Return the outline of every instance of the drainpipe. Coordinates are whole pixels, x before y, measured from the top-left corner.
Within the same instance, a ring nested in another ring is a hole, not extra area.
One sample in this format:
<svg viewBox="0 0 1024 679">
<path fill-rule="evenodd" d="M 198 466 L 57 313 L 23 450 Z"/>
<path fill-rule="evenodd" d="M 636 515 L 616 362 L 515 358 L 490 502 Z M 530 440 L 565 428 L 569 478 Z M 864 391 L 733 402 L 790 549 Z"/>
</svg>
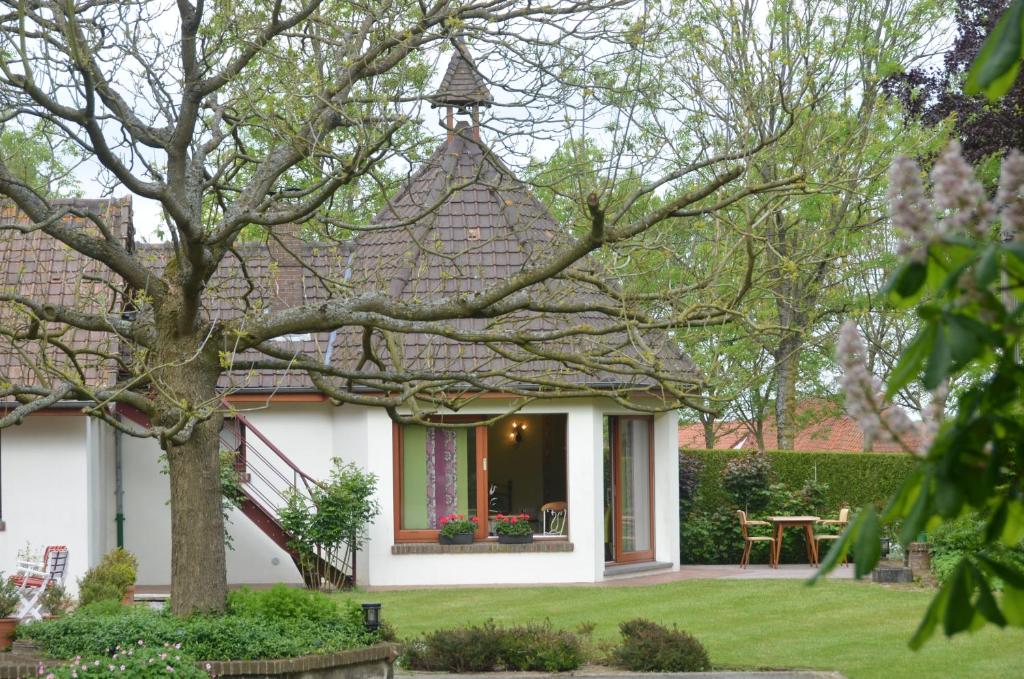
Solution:
<svg viewBox="0 0 1024 679">
<path fill-rule="evenodd" d="M 116 533 L 116 545 L 119 549 L 124 547 L 124 524 L 125 518 L 124 514 L 123 499 L 124 492 L 123 483 L 122 454 L 122 440 L 123 434 L 121 430 L 114 428 L 114 435 L 115 467 L 115 497 L 116 511 L 115 515 Z M 121 420 L 119 414 L 117 419 Z"/>
</svg>

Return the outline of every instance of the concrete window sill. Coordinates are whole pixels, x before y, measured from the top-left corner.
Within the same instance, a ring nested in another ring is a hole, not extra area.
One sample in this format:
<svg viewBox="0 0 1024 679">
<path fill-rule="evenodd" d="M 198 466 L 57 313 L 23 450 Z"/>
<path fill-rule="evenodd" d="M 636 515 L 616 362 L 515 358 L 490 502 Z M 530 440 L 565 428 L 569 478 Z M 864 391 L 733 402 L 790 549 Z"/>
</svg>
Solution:
<svg viewBox="0 0 1024 679">
<path fill-rule="evenodd" d="M 541 540 L 526 544 L 503 544 L 490 540 L 477 542 L 467 545 L 442 545 L 438 543 L 409 543 L 392 545 L 391 550 L 392 555 L 424 555 L 447 554 L 490 554 L 527 553 L 560 553 L 573 552 L 574 544 L 566 540 Z"/>
</svg>

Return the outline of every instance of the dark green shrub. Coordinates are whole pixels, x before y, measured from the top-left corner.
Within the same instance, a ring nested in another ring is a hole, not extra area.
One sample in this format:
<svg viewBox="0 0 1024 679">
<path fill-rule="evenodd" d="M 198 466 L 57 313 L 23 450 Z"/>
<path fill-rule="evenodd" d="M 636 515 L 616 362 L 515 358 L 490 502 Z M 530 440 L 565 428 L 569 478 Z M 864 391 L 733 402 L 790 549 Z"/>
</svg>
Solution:
<svg viewBox="0 0 1024 679">
<path fill-rule="evenodd" d="M 78 580 L 80 605 L 87 605 L 96 601 L 111 600 L 121 601 L 135 582 L 138 564 L 135 556 L 121 548 L 116 548 L 106 554 L 98 565 L 88 570 L 84 576 Z"/>
<path fill-rule="evenodd" d="M 0 570 L 0 618 L 4 618 L 13 617 L 17 611 L 20 603 L 20 599 L 18 587 Z"/>
<path fill-rule="evenodd" d="M 280 658 L 340 650 L 376 642 L 380 636 L 364 630 L 360 606 L 350 600 L 338 605 L 337 615 L 316 619 L 288 617 L 265 617 L 253 611 L 273 609 L 260 604 L 246 609 L 248 613 L 239 615 L 176 617 L 165 611 L 156 611 L 143 607 L 94 604 L 57 619 L 32 623 L 18 627 L 18 638 L 32 639 L 51 657 L 60 658 L 110 656 L 118 646 L 142 643 L 147 646 L 181 645 L 181 649 L 195 657 L 206 660 Z"/>
<path fill-rule="evenodd" d="M 770 462 L 766 456 L 758 453 L 752 453 L 730 459 L 726 464 L 722 473 L 722 485 L 730 495 L 734 505 L 750 513 L 758 513 L 767 506 L 770 500 L 769 486 Z"/>
<path fill-rule="evenodd" d="M 679 462 L 679 504 L 682 512 L 688 512 L 692 507 L 696 499 L 700 481 L 703 464 L 699 458 L 689 455 L 681 455 Z"/>
<path fill-rule="evenodd" d="M 560 672 L 574 670 L 583 664 L 585 657 L 584 645 L 578 635 L 568 631 L 553 629 L 550 622 L 512 627 L 498 627 L 491 620 L 481 625 L 435 631 L 405 645 L 401 663 L 409 669 L 460 673 L 465 672 L 487 672 L 496 670 Z"/>
<path fill-rule="evenodd" d="M 695 638 L 687 633 L 674 628 L 670 629 L 645 619 L 636 619 L 619 624 L 623 642 L 612 652 L 612 660 L 618 665 L 630 671 L 647 672 L 694 672 L 711 670 L 711 666 L 707 653 L 702 644 Z"/>
</svg>

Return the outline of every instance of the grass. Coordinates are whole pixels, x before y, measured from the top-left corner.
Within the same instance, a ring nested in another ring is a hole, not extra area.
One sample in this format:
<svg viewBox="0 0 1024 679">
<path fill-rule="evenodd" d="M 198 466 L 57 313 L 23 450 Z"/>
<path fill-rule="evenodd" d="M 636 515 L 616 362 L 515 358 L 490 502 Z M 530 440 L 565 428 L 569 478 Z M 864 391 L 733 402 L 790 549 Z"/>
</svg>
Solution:
<svg viewBox="0 0 1024 679">
<path fill-rule="evenodd" d="M 908 650 L 907 643 L 931 598 L 932 591 L 886 587 L 865 583 L 828 581 L 809 587 L 802 581 L 736 580 L 692 580 L 662 585 L 638 587 L 553 587 L 405 590 L 356 595 L 358 601 L 382 601 L 382 618 L 395 626 L 400 637 L 407 638 L 435 629 L 494 620 L 500 623 L 521 623 L 550 619 L 556 627 L 572 628 L 584 622 L 596 623 L 595 639 L 608 641 L 618 637 L 617 623 L 640 616 L 689 631 L 705 644 L 715 669 L 814 669 L 839 671 L 851 679 L 953 677 L 1024 677 L 1024 630 L 988 628 L 948 640 L 939 633 L 919 653 Z"/>
</svg>

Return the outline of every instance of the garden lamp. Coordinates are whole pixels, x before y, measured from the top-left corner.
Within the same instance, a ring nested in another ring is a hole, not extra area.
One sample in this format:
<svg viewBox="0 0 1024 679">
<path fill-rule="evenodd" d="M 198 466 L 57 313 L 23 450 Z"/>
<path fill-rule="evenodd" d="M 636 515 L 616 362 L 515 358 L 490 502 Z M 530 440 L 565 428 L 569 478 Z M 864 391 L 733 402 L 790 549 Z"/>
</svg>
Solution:
<svg viewBox="0 0 1024 679">
<path fill-rule="evenodd" d="M 363 603 L 362 606 L 364 618 L 364 626 L 369 631 L 376 631 L 380 625 L 380 615 L 381 603 Z"/>
</svg>

